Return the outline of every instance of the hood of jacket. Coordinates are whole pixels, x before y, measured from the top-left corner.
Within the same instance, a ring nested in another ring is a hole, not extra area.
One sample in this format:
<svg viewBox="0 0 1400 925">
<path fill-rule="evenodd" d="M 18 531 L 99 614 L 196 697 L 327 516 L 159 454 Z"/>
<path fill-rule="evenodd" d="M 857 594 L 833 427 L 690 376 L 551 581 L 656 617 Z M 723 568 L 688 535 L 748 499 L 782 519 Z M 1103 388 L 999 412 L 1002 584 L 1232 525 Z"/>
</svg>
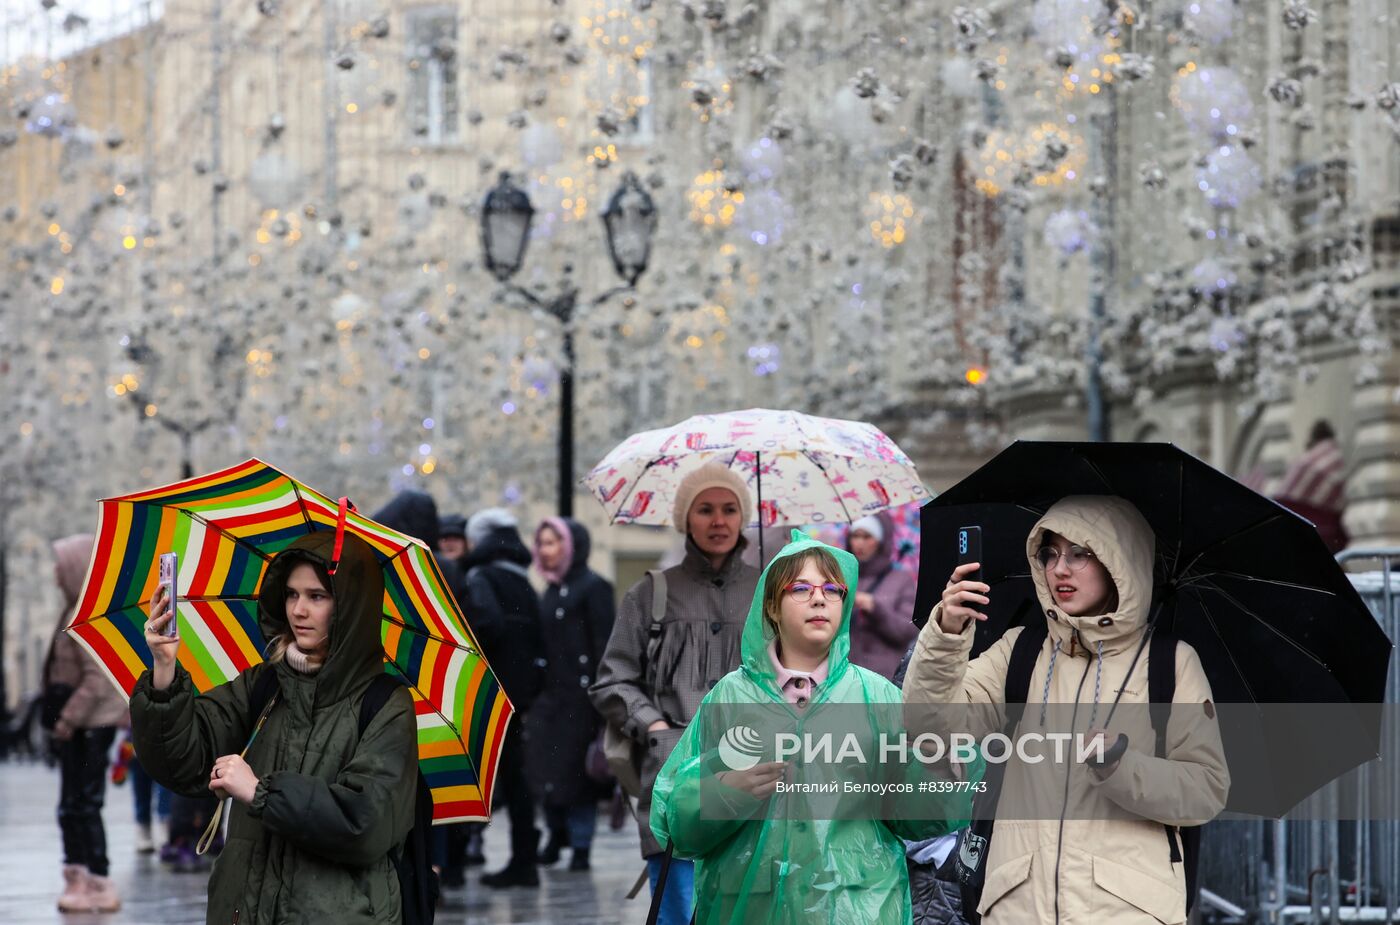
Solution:
<svg viewBox="0 0 1400 925">
<path fill-rule="evenodd" d="M 1047 617 L 1050 634 L 1070 649 L 1070 639 L 1077 632 L 1079 645 L 1093 650 L 1102 642 L 1106 652 L 1115 650 L 1136 639 L 1147 624 L 1154 586 L 1155 536 L 1145 518 L 1132 504 L 1121 498 L 1109 496 L 1069 496 L 1054 504 L 1029 532 L 1026 551 L 1039 602 Z M 1035 559 L 1046 530 L 1060 534 L 1072 543 L 1091 549 L 1103 565 L 1117 589 L 1118 607 L 1114 613 L 1076 617 L 1063 613 L 1051 594 L 1046 574 Z"/>
<path fill-rule="evenodd" d="M 94 535 L 85 533 L 67 536 L 51 543 L 55 555 L 57 582 L 65 600 L 65 610 L 70 610 L 79 598 L 89 565 L 95 539 Z"/>
<path fill-rule="evenodd" d="M 533 555 L 535 568 L 551 584 L 559 584 L 585 571 L 591 551 L 591 538 L 587 528 L 573 518 L 559 517 L 548 517 L 543 520 L 535 531 Z M 553 569 L 546 569 L 541 563 L 539 555 L 539 533 L 546 527 L 553 529 L 563 540 L 564 559 Z"/>
<path fill-rule="evenodd" d="M 493 528 L 478 542 L 473 544 L 463 562 L 464 567 L 467 571 L 480 566 L 500 562 L 508 562 L 521 567 L 528 567 L 532 561 L 531 552 L 525 545 L 517 528 L 502 526 Z"/>
<path fill-rule="evenodd" d="M 834 683 L 845 673 L 849 665 L 850 627 L 858 578 L 857 560 L 850 552 L 825 544 L 794 528 L 789 543 L 778 552 L 760 576 L 746 620 L 741 641 L 741 665 L 751 678 L 776 692 L 776 673 L 768 652 L 768 646 L 773 638 L 773 631 L 763 616 L 763 599 L 769 577 L 775 565 L 783 559 L 814 549 L 824 549 L 836 559 L 848 591 L 842 606 L 842 618 L 828 652 L 828 684 Z"/>
<path fill-rule="evenodd" d="M 419 540 L 435 551 L 439 547 L 440 522 L 435 501 L 428 493 L 412 490 L 405 490 L 394 496 L 387 504 L 372 515 L 372 519 L 382 525 Z"/>
<path fill-rule="evenodd" d="M 893 566 L 895 543 L 895 525 L 892 517 L 887 511 L 881 511 L 873 516 L 879 520 L 884 532 L 876 552 L 868 561 L 858 563 L 860 576 L 869 582 L 888 572 Z M 848 536 L 845 548 L 850 549 L 850 540 Z"/>
<path fill-rule="evenodd" d="M 332 592 L 335 604 L 330 631 L 330 649 L 324 664 L 314 677 L 317 702 L 323 704 L 333 702 L 358 691 L 383 670 L 384 656 L 381 637 L 384 591 L 382 567 L 370 545 L 348 533 L 344 540 L 339 566 L 332 578 Z M 335 530 L 323 530 L 299 538 L 269 563 L 259 590 L 259 624 L 266 640 L 291 631 L 285 612 L 286 581 L 297 560 L 287 555 L 288 550 L 300 550 L 328 567 L 333 554 Z"/>
</svg>

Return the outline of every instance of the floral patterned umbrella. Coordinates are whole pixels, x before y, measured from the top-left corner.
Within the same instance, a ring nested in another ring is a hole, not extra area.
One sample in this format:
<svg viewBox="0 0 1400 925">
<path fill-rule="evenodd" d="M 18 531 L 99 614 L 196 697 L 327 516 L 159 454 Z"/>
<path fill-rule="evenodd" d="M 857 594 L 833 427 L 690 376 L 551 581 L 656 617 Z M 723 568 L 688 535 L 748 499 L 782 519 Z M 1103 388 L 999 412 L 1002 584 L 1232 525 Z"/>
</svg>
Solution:
<svg viewBox="0 0 1400 925">
<path fill-rule="evenodd" d="M 867 423 L 812 416 L 793 411 L 754 409 L 693 417 L 674 426 L 635 434 L 611 451 L 584 479 L 585 484 L 609 513 L 610 523 L 669 524 L 675 491 L 683 477 L 697 467 L 716 459 L 742 475 L 753 491 L 757 525 L 846 523 L 885 509 L 927 500 L 930 496 L 906 454 L 880 429 Z"/>
</svg>

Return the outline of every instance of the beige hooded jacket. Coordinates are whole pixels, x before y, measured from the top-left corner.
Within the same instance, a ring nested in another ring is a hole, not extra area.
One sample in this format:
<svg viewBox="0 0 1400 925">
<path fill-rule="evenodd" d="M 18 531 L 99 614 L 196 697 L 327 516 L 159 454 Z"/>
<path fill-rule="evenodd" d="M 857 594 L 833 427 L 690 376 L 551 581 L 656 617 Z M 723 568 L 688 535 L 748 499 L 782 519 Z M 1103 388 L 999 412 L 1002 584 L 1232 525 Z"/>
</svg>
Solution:
<svg viewBox="0 0 1400 925">
<path fill-rule="evenodd" d="M 1008 762 L 978 910 L 988 925 L 1140 923 L 1183 923 L 1186 917 L 1184 865 L 1172 862 L 1166 824 L 1199 824 L 1223 809 L 1230 784 L 1208 681 L 1194 648 L 1181 641 L 1176 646 L 1176 686 L 1163 759 L 1155 756 L 1156 741 L 1147 708 L 1123 709 L 1116 714 L 1109 733 L 1126 732 L 1131 742 L 1117 767 L 1102 781 L 1086 765 Z M 1039 520 L 1027 538 L 1027 557 L 1049 630 L 1031 677 L 1021 732 L 1047 721 L 1041 703 L 1060 705 L 1049 711 L 1050 730 L 1080 732 L 1105 723 L 1109 705 L 1121 689 L 1123 705 L 1149 702 L 1146 650 L 1129 678 L 1128 672 L 1148 621 L 1153 586 L 1154 534 L 1140 513 L 1122 498 L 1086 497 L 1063 498 Z M 941 602 L 920 634 L 903 689 L 910 735 L 930 730 L 931 711 L 919 704 L 973 704 L 970 731 L 979 737 L 1001 730 L 1005 721 L 1004 686 L 1011 651 L 1021 628 L 1012 629 L 982 655 L 968 662 L 974 628 L 953 635 L 940 629 Z M 1094 551 L 1116 584 L 1119 601 L 1116 613 L 1074 618 L 1058 610 L 1035 556 L 1047 530 Z M 1021 818 L 1008 818 L 1016 806 L 1036 808 Z"/>
</svg>

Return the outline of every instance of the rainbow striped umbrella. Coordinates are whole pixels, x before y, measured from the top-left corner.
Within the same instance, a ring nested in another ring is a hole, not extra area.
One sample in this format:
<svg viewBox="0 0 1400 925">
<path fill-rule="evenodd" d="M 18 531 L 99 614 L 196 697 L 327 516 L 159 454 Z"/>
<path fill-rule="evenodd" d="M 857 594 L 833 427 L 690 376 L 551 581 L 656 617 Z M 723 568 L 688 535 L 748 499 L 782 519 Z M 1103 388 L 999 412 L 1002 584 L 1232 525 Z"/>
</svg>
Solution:
<svg viewBox="0 0 1400 925">
<path fill-rule="evenodd" d="M 182 643 L 178 657 L 201 693 L 226 682 L 260 660 L 265 643 L 257 622 L 257 592 L 268 561 L 302 534 L 337 528 L 339 504 L 256 458 L 230 468 L 163 487 L 101 501 L 95 548 L 85 584 L 68 631 L 93 654 L 114 682 L 128 696 L 151 658 L 143 633 L 149 601 L 157 584 L 160 553 L 178 552 L 177 617 Z M 388 672 L 408 682 L 416 708 L 420 767 L 433 793 L 435 823 L 489 819 L 492 791 L 500 751 L 513 708 L 482 653 L 430 550 L 419 540 L 388 529 L 353 511 L 346 511 L 345 529 L 370 544 L 383 565 L 385 585 L 381 631 Z"/>
</svg>

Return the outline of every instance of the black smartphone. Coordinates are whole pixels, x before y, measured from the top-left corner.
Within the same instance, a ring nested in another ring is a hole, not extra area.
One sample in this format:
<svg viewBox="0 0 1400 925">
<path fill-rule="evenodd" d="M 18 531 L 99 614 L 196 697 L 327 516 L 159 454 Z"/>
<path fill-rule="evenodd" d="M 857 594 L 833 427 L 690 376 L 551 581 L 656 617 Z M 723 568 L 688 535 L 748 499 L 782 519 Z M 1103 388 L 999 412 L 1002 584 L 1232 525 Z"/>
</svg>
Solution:
<svg viewBox="0 0 1400 925">
<path fill-rule="evenodd" d="M 982 530 L 980 526 L 963 526 L 957 530 L 957 565 L 960 566 L 970 562 L 979 562 L 979 568 L 963 575 L 961 580 L 983 582 L 982 557 L 983 552 L 982 539 Z M 978 610 L 978 608 L 970 604 L 965 604 L 971 609 Z"/>
</svg>

